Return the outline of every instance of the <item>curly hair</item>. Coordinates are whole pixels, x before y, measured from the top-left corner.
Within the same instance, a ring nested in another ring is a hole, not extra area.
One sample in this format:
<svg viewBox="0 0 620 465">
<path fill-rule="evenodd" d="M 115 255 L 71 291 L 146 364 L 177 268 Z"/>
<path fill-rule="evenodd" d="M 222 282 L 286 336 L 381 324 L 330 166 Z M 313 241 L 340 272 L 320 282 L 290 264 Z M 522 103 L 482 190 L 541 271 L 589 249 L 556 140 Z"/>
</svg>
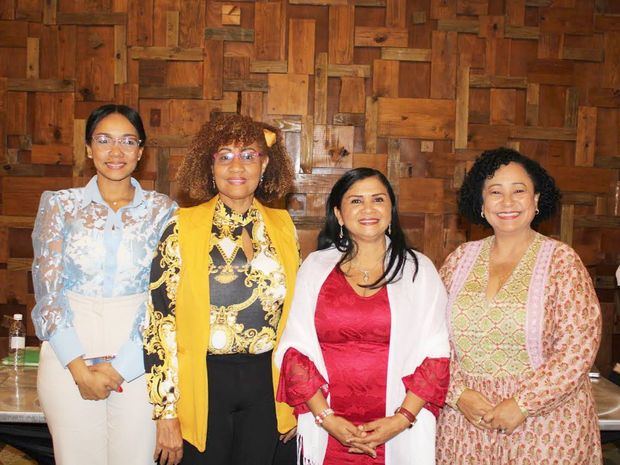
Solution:
<svg viewBox="0 0 620 465">
<path fill-rule="evenodd" d="M 510 148 L 501 147 L 496 149 L 485 151 L 476 159 L 473 166 L 466 176 L 458 194 L 458 212 L 472 223 L 491 227 L 486 219 L 481 216 L 482 204 L 483 204 L 482 191 L 486 180 L 492 177 L 499 168 L 512 162 L 520 164 L 525 170 L 533 182 L 535 193 L 539 194 L 538 206 L 539 212 L 533 219 L 532 223 L 533 227 L 554 215 L 558 207 L 561 194 L 553 179 L 539 163 Z"/>
<path fill-rule="evenodd" d="M 263 175 L 263 179 L 255 191 L 255 197 L 262 202 L 269 202 L 281 197 L 289 191 L 293 183 L 294 173 L 292 163 L 285 148 L 281 132 L 277 128 L 262 122 L 254 121 L 249 117 L 236 114 L 222 114 L 203 125 L 191 143 L 189 151 L 178 171 L 177 178 L 181 190 L 186 191 L 193 200 L 205 201 L 215 196 L 218 192 L 213 179 L 213 155 L 220 147 L 232 143 L 250 144 L 256 143 L 260 146 L 261 152 L 269 156 L 269 162 Z M 276 141 L 269 148 L 266 144 L 264 130 L 270 131 L 276 134 Z"/>
</svg>

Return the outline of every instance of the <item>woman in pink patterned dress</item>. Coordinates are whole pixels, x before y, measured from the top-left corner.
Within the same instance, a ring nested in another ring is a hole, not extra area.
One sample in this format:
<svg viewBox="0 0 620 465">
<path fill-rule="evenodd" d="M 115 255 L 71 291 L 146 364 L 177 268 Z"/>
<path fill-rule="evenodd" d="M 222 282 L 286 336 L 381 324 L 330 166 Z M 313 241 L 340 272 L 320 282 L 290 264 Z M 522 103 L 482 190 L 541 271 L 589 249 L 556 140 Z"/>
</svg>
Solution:
<svg viewBox="0 0 620 465">
<path fill-rule="evenodd" d="M 495 234 L 483 240 L 464 244 L 449 256 L 440 272 L 449 293 L 448 312 L 452 350 L 450 386 L 446 404 L 438 422 L 437 463 L 441 465 L 598 465 L 602 462 L 597 417 L 588 373 L 598 350 L 601 325 L 600 309 L 590 276 L 575 251 L 566 245 L 535 232 L 531 227 L 554 214 L 560 195 L 553 180 L 538 163 L 511 149 L 501 148 L 482 153 L 467 176 L 459 194 L 459 211 L 472 222 L 490 226 Z"/>
</svg>

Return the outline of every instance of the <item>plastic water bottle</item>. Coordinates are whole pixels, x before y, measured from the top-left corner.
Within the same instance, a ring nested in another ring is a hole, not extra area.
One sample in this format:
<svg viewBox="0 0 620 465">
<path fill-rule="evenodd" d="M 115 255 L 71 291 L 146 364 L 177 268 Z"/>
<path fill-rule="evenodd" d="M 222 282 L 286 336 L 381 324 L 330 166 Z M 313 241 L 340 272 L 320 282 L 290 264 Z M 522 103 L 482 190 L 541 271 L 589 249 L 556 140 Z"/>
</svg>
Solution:
<svg viewBox="0 0 620 465">
<path fill-rule="evenodd" d="M 17 313 L 13 315 L 13 321 L 9 329 L 9 359 L 12 366 L 16 368 L 24 365 L 25 347 L 25 328 L 23 322 L 23 315 Z"/>
</svg>

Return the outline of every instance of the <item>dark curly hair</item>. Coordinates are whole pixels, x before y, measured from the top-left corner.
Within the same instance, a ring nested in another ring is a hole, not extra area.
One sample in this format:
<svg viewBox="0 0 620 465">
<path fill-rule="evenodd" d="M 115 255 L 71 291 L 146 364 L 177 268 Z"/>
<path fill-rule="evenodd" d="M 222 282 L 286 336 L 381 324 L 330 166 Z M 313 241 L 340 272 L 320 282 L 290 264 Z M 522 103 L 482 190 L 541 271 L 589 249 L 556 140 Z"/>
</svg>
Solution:
<svg viewBox="0 0 620 465">
<path fill-rule="evenodd" d="M 535 226 L 554 215 L 557 209 L 561 195 L 559 190 L 556 186 L 555 181 L 539 163 L 510 148 L 502 147 L 496 149 L 485 151 L 476 159 L 473 166 L 466 176 L 458 194 L 458 212 L 472 223 L 490 227 L 489 223 L 481 215 L 483 201 L 482 192 L 485 181 L 493 176 L 499 168 L 512 162 L 520 164 L 525 170 L 533 182 L 535 193 L 539 194 L 538 205 L 539 212 L 532 221 L 532 225 Z"/>
<path fill-rule="evenodd" d="M 251 144 L 255 142 L 260 146 L 261 152 L 269 156 L 269 162 L 263 175 L 263 179 L 255 191 L 256 198 L 262 202 L 269 202 L 281 197 L 289 191 L 293 182 L 294 173 L 291 161 L 286 151 L 281 133 L 277 128 L 262 122 L 254 121 L 249 117 L 236 114 L 222 114 L 203 125 L 191 143 L 189 151 L 178 171 L 177 178 L 181 190 L 186 191 L 192 199 L 202 201 L 210 199 L 218 193 L 213 181 L 213 155 L 222 146 L 232 143 Z M 263 130 L 267 130 L 276 134 L 276 140 L 271 147 L 267 147 Z"/>
</svg>

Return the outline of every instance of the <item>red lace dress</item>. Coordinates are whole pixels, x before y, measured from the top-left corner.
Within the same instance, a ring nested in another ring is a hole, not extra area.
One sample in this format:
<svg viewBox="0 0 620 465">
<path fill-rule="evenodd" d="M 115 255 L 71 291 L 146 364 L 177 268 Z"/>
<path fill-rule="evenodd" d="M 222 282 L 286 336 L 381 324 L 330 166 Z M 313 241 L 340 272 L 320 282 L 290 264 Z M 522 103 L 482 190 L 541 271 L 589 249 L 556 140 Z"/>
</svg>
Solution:
<svg viewBox="0 0 620 465">
<path fill-rule="evenodd" d="M 330 394 L 330 405 L 337 415 L 342 416 L 357 425 L 387 416 L 385 402 L 391 319 L 387 288 L 383 287 L 374 295 L 367 297 L 359 296 L 348 282 L 339 267 L 335 267 L 324 283 L 319 294 L 315 314 L 315 325 L 329 380 L 329 386 L 310 360 L 295 349 L 290 349 L 286 352 L 282 366 L 277 399 L 294 407 L 296 415 L 309 411 L 305 403 L 321 388 L 326 397 Z M 426 358 L 414 373 L 402 379 L 406 388 L 427 401 L 426 407 L 437 416 L 445 398 L 449 379 L 447 358 L 435 359 Z M 384 464 L 384 446 L 378 446 L 376 459 L 363 455 L 349 453 L 347 448 L 330 436 L 323 465 L 375 465 Z"/>
</svg>

